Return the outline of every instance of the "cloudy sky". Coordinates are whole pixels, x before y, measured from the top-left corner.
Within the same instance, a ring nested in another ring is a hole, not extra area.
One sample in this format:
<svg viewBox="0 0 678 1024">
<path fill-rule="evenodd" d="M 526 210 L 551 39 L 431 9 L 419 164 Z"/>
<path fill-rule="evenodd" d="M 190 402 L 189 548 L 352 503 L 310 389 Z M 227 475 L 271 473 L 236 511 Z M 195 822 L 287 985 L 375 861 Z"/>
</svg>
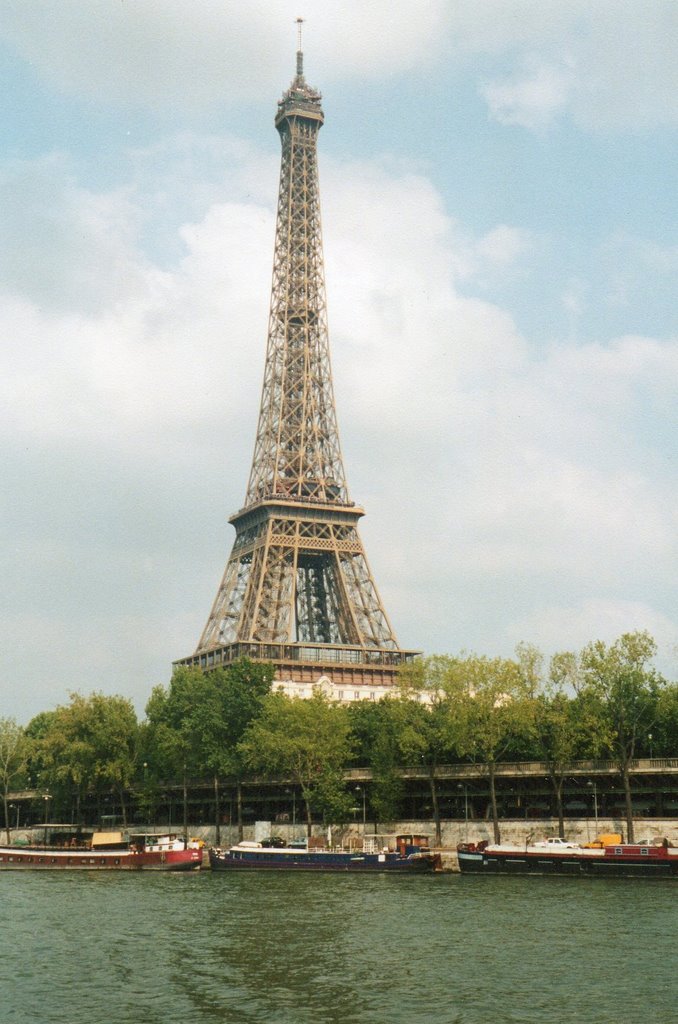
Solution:
<svg viewBox="0 0 678 1024">
<path fill-rule="evenodd" d="M 78 691 L 128 694 L 141 711 L 154 684 L 168 682 L 172 660 L 194 651 L 235 535 L 226 518 L 243 503 L 255 432 L 265 351 L 279 154 L 272 116 L 294 72 L 295 17 L 303 15 L 306 78 L 322 91 L 326 122 L 320 136 L 320 172 L 331 341 L 339 424 L 351 496 L 367 510 L 362 536 L 378 587 L 402 645 L 431 652 L 511 654 L 518 641 L 531 641 L 548 653 L 646 628 L 658 639 L 662 671 L 678 676 L 676 396 L 678 376 L 676 189 L 678 3 L 671 0 L 443 0 L 263 0 L 0 0 L 0 371 L 2 554 L 0 713 L 25 721 Z"/>
</svg>

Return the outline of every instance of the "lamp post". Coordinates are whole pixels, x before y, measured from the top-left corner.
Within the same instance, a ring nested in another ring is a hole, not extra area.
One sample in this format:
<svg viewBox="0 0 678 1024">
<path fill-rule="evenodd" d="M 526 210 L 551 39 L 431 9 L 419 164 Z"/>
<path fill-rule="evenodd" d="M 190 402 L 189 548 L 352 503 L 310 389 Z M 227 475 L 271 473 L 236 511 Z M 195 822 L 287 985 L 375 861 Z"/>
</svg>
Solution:
<svg viewBox="0 0 678 1024">
<path fill-rule="evenodd" d="M 144 789 L 144 800 L 146 807 L 147 828 L 150 827 L 150 808 L 148 799 L 147 776 L 148 763 L 144 760 L 143 765 Z"/>
<path fill-rule="evenodd" d="M 50 793 L 44 793 L 43 797 L 45 804 L 45 808 L 44 823 L 47 824 L 48 818 L 48 809 L 50 798 Z"/>
<path fill-rule="evenodd" d="M 463 789 L 464 795 L 464 807 L 465 829 L 465 842 L 468 843 L 468 789 L 467 785 L 462 783 L 458 783 L 458 789 Z"/>
<path fill-rule="evenodd" d="M 286 794 L 292 796 L 292 822 L 294 831 L 293 834 L 296 838 L 295 829 L 296 831 L 296 792 L 294 788 L 287 788 L 285 791 Z"/>
<path fill-rule="evenodd" d="M 596 830 L 596 834 L 598 831 L 598 811 L 597 788 L 597 784 L 594 780 L 589 780 L 587 784 L 590 787 L 592 787 L 594 804 L 594 815 Z"/>
<path fill-rule="evenodd" d="M 184 762 L 183 771 L 183 834 L 184 842 L 187 846 L 188 840 L 188 797 L 187 774 L 187 764 Z"/>
<path fill-rule="evenodd" d="M 366 792 L 365 787 L 356 784 L 355 789 L 356 794 L 362 794 L 362 814 L 363 834 L 365 829 L 366 823 Z"/>
</svg>

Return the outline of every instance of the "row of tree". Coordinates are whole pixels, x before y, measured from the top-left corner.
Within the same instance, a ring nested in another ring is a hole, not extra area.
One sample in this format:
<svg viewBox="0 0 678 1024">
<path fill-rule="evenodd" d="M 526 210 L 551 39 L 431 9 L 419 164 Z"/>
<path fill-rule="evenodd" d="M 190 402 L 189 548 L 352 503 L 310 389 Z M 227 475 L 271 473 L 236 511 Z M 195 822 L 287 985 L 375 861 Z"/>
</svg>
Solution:
<svg viewBox="0 0 678 1024">
<path fill-rule="evenodd" d="M 181 667 L 168 685 L 154 688 L 140 723 L 129 700 L 116 696 L 72 694 L 68 704 L 40 714 L 23 729 L 10 719 L 0 719 L 0 778 L 9 833 L 9 792 L 22 785 L 48 793 L 63 806 L 69 802 L 78 821 L 81 799 L 94 793 L 115 793 L 126 823 L 130 796 L 134 793 L 138 810 L 149 809 L 160 785 L 169 781 L 184 788 L 184 810 L 189 779 L 209 779 L 213 789 L 218 842 L 222 785 L 235 787 L 238 824 L 242 830 L 242 782 L 255 776 L 288 780 L 301 793 L 309 829 L 314 813 L 335 824 L 350 820 L 353 797 L 345 782 L 346 768 L 360 766 L 371 768 L 370 802 L 379 821 L 393 820 L 404 787 L 402 767 L 415 764 L 426 770 L 438 840 L 441 834 L 436 769 L 440 764 L 466 762 L 485 766 L 496 840 L 500 838 L 495 779 L 497 766 L 504 760 L 540 760 L 548 765 L 561 836 L 564 832 L 563 785 L 569 766 L 577 759 L 607 757 L 615 761 L 623 784 L 629 840 L 634 839 L 630 767 L 640 755 L 675 756 L 678 748 L 678 685 L 662 678 L 652 665 L 657 646 L 647 633 L 632 633 L 611 644 L 591 643 L 579 653 L 558 653 L 546 667 L 537 649 L 523 645 L 512 659 L 477 656 L 436 656 L 420 660 L 402 670 L 399 687 L 391 699 L 345 705 L 331 702 L 319 692 L 309 699 L 291 699 L 273 689 L 273 666 L 245 661 L 206 674 Z"/>
</svg>

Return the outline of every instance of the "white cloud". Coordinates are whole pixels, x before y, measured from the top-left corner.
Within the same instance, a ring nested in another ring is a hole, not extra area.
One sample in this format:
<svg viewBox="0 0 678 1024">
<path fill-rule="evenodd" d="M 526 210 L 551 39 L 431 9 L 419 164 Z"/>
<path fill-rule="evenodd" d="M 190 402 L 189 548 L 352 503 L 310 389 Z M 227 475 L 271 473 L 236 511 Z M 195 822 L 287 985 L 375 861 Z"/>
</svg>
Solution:
<svg viewBox="0 0 678 1024">
<path fill-rule="evenodd" d="M 498 225 L 478 240 L 475 247 L 477 255 L 481 260 L 504 267 L 516 261 L 530 246 L 530 237 L 526 231 L 506 225 Z"/>
<path fill-rule="evenodd" d="M 225 4 L 209 0 L 146 0 L 142 3 L 112 3 L 107 0 L 60 0 L 35 0 L 28 6 L 20 0 L 5 0 L 1 34 L 57 88 L 103 101 L 164 108 L 169 104 L 196 111 L 206 104 L 230 105 L 259 97 L 271 98 L 294 73 L 295 23 L 299 6 L 289 0 L 248 0 L 248 4 Z M 325 82 L 338 73 L 370 78 L 413 68 L 441 47 L 446 3 L 442 0 L 420 0 L 415 15 L 408 5 L 379 0 L 344 0 L 340 3 L 316 0 L 304 28 L 304 47 L 312 56 L 312 66 L 322 68 Z"/>
<path fill-rule="evenodd" d="M 513 76 L 506 80 L 483 83 L 482 91 L 492 116 L 501 123 L 508 125 L 517 125 L 531 129 L 540 129 L 551 123 L 567 106 L 573 88 L 573 76 L 569 69 L 550 66 L 540 66 L 535 70 Z"/>
<path fill-rule="evenodd" d="M 485 70 L 483 88 L 492 114 L 505 123 L 541 129 L 555 117 L 567 112 L 578 126 L 587 130 L 649 129 L 678 122 L 678 66 L 674 58 L 678 43 L 678 6 L 671 0 L 659 0 L 649 5 L 642 0 L 582 0 L 486 0 L 482 5 L 470 0 L 461 0 L 449 8 L 449 42 L 460 58 L 484 59 Z"/>
<path fill-rule="evenodd" d="M 360 82 L 409 76 L 412 82 L 429 83 L 432 68 L 467 72 L 471 62 L 492 113 L 504 123 L 540 129 L 565 112 L 583 129 L 651 128 L 678 122 L 678 7 L 673 0 L 597 0 L 483 0 L 420 0 L 415 12 L 411 4 L 389 0 L 316 0 L 304 27 L 309 79 L 315 81 L 314 69 L 322 69 L 323 85 L 352 77 Z M 293 74 L 294 20 L 299 8 L 289 0 L 251 0 L 246 4 L 221 4 L 211 0 L 146 0 L 142 3 L 112 3 L 107 0 L 62 0 L 57 5 L 51 0 L 5 0 L 0 33 L 52 87 L 104 103 L 201 112 L 205 109 L 270 99 Z"/>
<path fill-rule="evenodd" d="M 475 283 L 517 260 L 530 238 L 502 225 L 473 240 L 461 237 L 425 177 L 389 172 L 383 166 L 325 161 L 323 182 L 330 324 L 339 418 L 352 496 L 369 511 L 363 534 L 378 584 L 403 642 L 439 650 L 467 647 L 490 651 L 523 639 L 551 645 L 557 608 L 585 609 L 583 624 L 596 637 L 595 609 L 617 608 L 617 617 L 606 614 L 600 628 L 669 627 L 676 550 L 675 473 L 670 446 L 678 376 L 678 343 L 633 335 L 575 347 L 562 341 L 533 353 L 506 311 L 471 294 Z M 74 605 L 69 621 L 80 624 L 69 651 L 93 677 L 84 684 L 115 686 L 119 673 L 130 673 L 129 644 L 111 640 L 117 629 L 136 630 L 140 603 L 152 610 L 151 621 L 173 624 L 140 652 L 139 691 L 158 679 L 158 651 L 168 660 L 190 652 L 207 612 L 233 536 L 224 518 L 243 501 L 263 365 L 274 223 L 272 206 L 251 199 L 209 204 L 202 216 L 180 227 L 184 257 L 162 270 L 139 250 L 135 191 L 95 196 L 73 185 L 54 191 L 53 221 L 71 218 L 82 230 L 75 259 L 71 240 L 58 233 L 49 249 L 37 251 L 34 280 L 8 277 L 0 310 L 0 404 L 15 527 L 21 542 L 13 572 L 11 631 L 16 649 L 34 650 L 36 636 L 52 637 L 65 602 Z M 40 257 L 74 276 L 67 309 L 57 304 L 39 261 Z M 87 283 L 86 258 L 100 241 L 106 265 Z M 257 154 L 247 151 L 230 171 L 235 182 Z M 119 264 L 133 267 L 132 279 L 109 287 Z M 89 663 L 80 638 L 89 629 L 97 640 Z M 30 224 L 43 199 L 35 194 L 26 222 Z M 35 678 L 44 667 L 42 650 L 35 652 Z"/>
<path fill-rule="evenodd" d="M 136 250 L 136 239 L 142 216 L 124 189 L 107 194 L 96 194 L 79 186 L 66 159 L 56 154 L 33 161 L 23 160 L 8 161 L 0 169 L 0 192 L 2 199 L 0 218 L 0 243 L 3 253 L 2 287 L 8 291 L 36 299 L 41 307 L 95 311 L 101 306 L 129 300 L 131 294 L 143 286 L 141 279 L 150 269 Z"/>
</svg>

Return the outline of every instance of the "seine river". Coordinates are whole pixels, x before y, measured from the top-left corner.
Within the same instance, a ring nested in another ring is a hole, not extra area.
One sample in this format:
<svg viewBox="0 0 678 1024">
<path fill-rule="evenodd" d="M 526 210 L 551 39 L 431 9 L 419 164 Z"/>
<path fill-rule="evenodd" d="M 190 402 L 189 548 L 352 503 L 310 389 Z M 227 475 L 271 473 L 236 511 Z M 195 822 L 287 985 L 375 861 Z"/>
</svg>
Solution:
<svg viewBox="0 0 678 1024">
<path fill-rule="evenodd" d="M 675 961 L 678 932 L 678 884 L 666 881 L 470 878 L 451 874 L 413 878 L 270 874 L 214 875 L 39 874 L 2 872 L 0 878 L 2 921 L 0 956 L 0 1021 L 7 1024 L 156 1024 L 180 1021 L 249 1024 L 438 1024 L 570 1024 L 615 1024 L 631 1020 L 678 1021 L 678 974 Z"/>
</svg>

